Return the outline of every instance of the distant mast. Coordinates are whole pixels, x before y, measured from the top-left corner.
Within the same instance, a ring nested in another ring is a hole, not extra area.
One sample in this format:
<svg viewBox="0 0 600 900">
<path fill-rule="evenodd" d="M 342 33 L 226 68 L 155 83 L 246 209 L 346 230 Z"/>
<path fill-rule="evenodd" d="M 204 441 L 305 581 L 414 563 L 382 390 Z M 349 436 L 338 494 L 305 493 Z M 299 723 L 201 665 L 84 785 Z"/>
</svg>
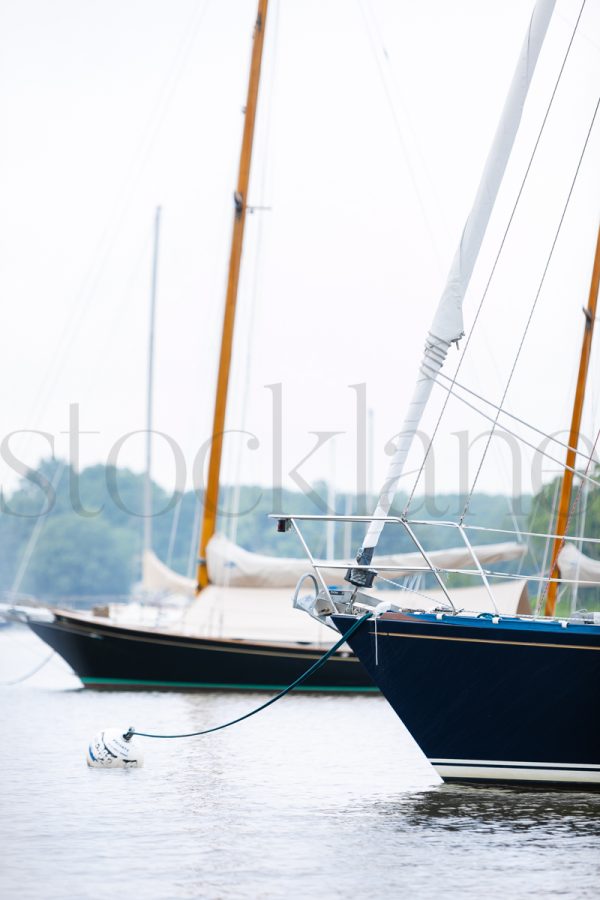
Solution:
<svg viewBox="0 0 600 900">
<path fill-rule="evenodd" d="M 577 453 L 587 378 L 600 282 L 600 227 L 598 233 L 589 295 L 588 306 L 584 310 L 585 319 L 584 332 L 572 418 L 564 473 L 562 483 L 557 515 L 549 578 L 553 579 L 560 576 L 558 558 L 563 545 L 568 526 L 572 486 Z M 550 579 L 545 607 L 545 615 L 554 616 L 558 591 L 558 582 Z"/>
<path fill-rule="evenodd" d="M 204 514 L 200 539 L 197 573 L 197 593 L 209 584 L 206 562 L 207 546 L 215 531 L 216 526 L 220 473 L 235 316 L 247 204 L 247 197 L 251 165 L 252 149 L 268 4 L 268 0 L 259 0 L 254 35 L 237 186 L 234 196 L 234 219 L 222 334 L 212 433 L 212 439 L 207 482 L 204 498 Z"/>
<path fill-rule="evenodd" d="M 143 547 L 144 553 L 151 551 L 152 547 L 152 486 L 151 475 L 152 453 L 153 403 L 155 320 L 157 288 L 158 264 L 161 213 L 161 209 L 159 205 L 155 210 L 153 253 L 150 300 L 147 389 L 146 430 L 146 459 L 144 489 L 144 530 Z"/>
</svg>

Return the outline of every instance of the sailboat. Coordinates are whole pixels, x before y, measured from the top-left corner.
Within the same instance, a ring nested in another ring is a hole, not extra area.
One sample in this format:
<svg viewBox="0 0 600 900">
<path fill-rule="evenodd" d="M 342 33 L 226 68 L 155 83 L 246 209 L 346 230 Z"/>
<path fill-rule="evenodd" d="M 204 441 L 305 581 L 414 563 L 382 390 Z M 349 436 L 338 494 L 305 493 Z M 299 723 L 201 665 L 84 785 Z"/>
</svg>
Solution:
<svg viewBox="0 0 600 900">
<path fill-rule="evenodd" d="M 239 277 L 241 261 L 263 46 L 269 0 L 259 0 L 255 27 L 238 178 L 234 199 L 233 226 L 209 464 L 196 577 L 194 582 L 168 570 L 151 551 L 150 443 L 146 471 L 146 509 L 143 572 L 143 584 L 150 590 L 196 596 L 180 622 L 168 628 L 128 623 L 111 617 L 77 614 L 64 610 L 53 609 L 51 622 L 29 617 L 29 626 L 70 664 L 85 686 L 97 688 L 202 688 L 281 689 L 302 674 L 335 640 L 326 625 L 305 618 L 289 607 L 289 589 L 295 586 L 299 600 L 304 589 L 304 560 L 271 558 L 241 550 L 216 533 L 220 472 Z M 377 691 L 365 668 L 347 647 L 339 651 L 304 685 L 307 690 Z M 513 540 L 477 547 L 476 556 L 481 565 L 517 559 L 526 552 L 523 544 Z M 382 571 L 399 566 L 406 575 L 421 571 L 421 558 L 412 554 L 396 554 L 377 559 Z M 522 578 L 506 591 L 502 601 L 505 611 L 529 609 Z M 465 549 L 459 545 L 433 555 L 436 565 L 450 567 L 465 564 Z M 472 600 L 479 610 L 491 609 L 485 591 Z M 329 559 L 329 576 L 334 577 L 340 564 Z M 149 390 L 148 433 L 151 429 L 151 394 Z M 153 293 L 156 286 L 156 264 L 153 271 Z M 155 238 L 156 250 L 159 221 L 157 214 Z"/>
<path fill-rule="evenodd" d="M 55 608 L 49 621 L 28 613 L 28 626 L 64 658 L 87 687 L 162 688 L 223 688 L 270 689 L 282 687 L 299 676 L 333 643 L 328 629 L 308 623 L 288 609 L 288 590 L 275 578 L 275 588 L 263 582 L 257 591 L 228 586 L 225 610 L 230 620 L 225 622 L 221 587 L 212 585 L 207 562 L 208 550 L 216 528 L 219 481 L 235 315 L 250 174 L 252 145 L 268 6 L 268 0 L 259 0 L 255 26 L 237 186 L 234 196 L 234 216 L 214 414 L 211 449 L 196 581 L 192 590 L 199 596 L 193 605 L 196 613 L 171 628 L 150 627 L 139 624 L 126 624 L 104 616 L 82 615 Z M 363 667 L 349 650 L 337 653 L 307 685 L 307 689 L 376 690 Z M 182 584 L 158 562 L 151 551 L 151 490 L 149 457 L 146 466 L 144 558 L 144 584 L 165 587 L 165 578 L 178 592 L 189 593 L 189 584 Z M 156 285 L 156 258 L 159 222 L 157 213 L 152 288 L 152 307 Z M 149 418 L 151 409 L 151 389 L 148 393 Z M 256 628 L 257 610 L 261 623 Z M 153 348 L 151 327 L 150 358 Z"/>
<path fill-rule="evenodd" d="M 566 540 L 583 402 L 600 280 L 600 228 L 597 237 L 574 407 L 550 568 L 538 580 L 544 615 L 504 615 L 499 608 L 484 614 L 457 608 L 446 585 L 449 570 L 438 567 L 429 555 L 424 534 L 433 523 L 388 514 L 415 433 L 435 384 L 448 384 L 441 372 L 449 347 L 463 337 L 462 304 L 519 126 L 528 91 L 554 10 L 554 0 L 539 0 L 535 8 L 495 139 L 439 305 L 426 340 L 425 352 L 411 404 L 374 515 L 364 518 L 366 534 L 354 564 L 345 572 L 346 587 L 331 589 L 311 557 L 319 590 L 297 605 L 343 634 L 366 612 L 369 616 L 347 641 L 440 776 L 446 781 L 529 783 L 585 788 L 600 788 L 600 720 L 596 713 L 600 671 L 600 613 L 581 611 L 566 617 L 556 615 L 557 590 L 577 573 L 580 585 L 600 584 L 599 564 L 582 556 Z M 374 555 L 383 526 L 408 533 L 438 589 L 437 604 L 406 603 L 402 595 L 374 591 L 380 574 Z M 501 574 L 479 564 L 474 554 L 471 565 L 462 571 L 485 586 L 493 603 Z M 436 523 L 462 539 L 467 550 L 471 548 L 472 528 L 461 519 Z M 549 255 L 549 263 L 598 111 L 597 103 Z M 302 517 L 279 516 L 278 530 L 302 529 Z M 577 475 L 597 485 L 590 472 L 594 454 L 582 455 L 587 464 Z M 565 59 L 564 68 L 583 10 L 582 6 Z M 496 424 L 503 410 L 503 401 L 497 407 Z"/>
</svg>

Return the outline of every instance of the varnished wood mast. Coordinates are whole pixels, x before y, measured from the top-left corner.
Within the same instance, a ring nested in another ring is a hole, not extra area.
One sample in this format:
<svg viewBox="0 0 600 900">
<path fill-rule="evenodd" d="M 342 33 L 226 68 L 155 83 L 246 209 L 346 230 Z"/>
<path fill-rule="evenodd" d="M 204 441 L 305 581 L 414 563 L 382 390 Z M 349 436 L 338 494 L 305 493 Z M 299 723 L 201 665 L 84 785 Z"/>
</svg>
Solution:
<svg viewBox="0 0 600 900">
<path fill-rule="evenodd" d="M 267 11 L 269 0 L 259 0 L 255 27 L 237 186 L 234 197 L 235 207 L 231 249 L 222 333 L 221 346 L 207 483 L 204 499 L 204 512 L 199 547 L 199 556 L 197 572 L 197 592 L 201 591 L 208 583 L 208 574 L 206 564 L 206 548 L 215 531 L 217 515 L 220 473 L 231 357 L 240 268 L 246 212 L 254 130 Z"/>
<path fill-rule="evenodd" d="M 592 340 L 600 281 L 600 229 L 599 227 L 588 305 L 585 311 L 585 326 L 569 440 L 569 449 L 566 458 L 566 466 L 562 482 L 555 532 L 550 571 L 550 577 L 555 578 L 559 576 L 558 556 L 563 545 L 568 525 L 574 469 L 576 461 L 576 449 L 578 444 Z M 545 615 L 550 616 L 554 615 L 558 590 L 558 583 L 550 580 L 545 607 Z"/>
</svg>

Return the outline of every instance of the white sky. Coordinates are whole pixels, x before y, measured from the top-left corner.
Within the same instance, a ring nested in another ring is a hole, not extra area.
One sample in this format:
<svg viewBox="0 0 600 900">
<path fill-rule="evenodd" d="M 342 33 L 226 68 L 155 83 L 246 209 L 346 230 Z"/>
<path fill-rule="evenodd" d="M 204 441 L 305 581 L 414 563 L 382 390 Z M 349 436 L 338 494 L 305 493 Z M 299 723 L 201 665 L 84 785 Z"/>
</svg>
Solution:
<svg viewBox="0 0 600 900">
<path fill-rule="evenodd" d="M 99 432 L 81 439 L 81 465 L 105 461 L 117 437 L 144 427 L 148 305 L 154 207 L 163 204 L 157 326 L 155 427 L 180 443 L 188 466 L 210 431 L 218 344 L 255 0 L 5 0 L 0 10 L 0 116 L 5 128 L 0 147 L 0 243 L 2 436 L 28 427 L 56 435 L 56 453 L 66 456 L 69 403 L 80 403 L 82 430 Z M 270 208 L 248 217 L 228 426 L 257 434 L 260 446 L 240 453 L 239 438 L 227 445 L 224 479 L 269 484 L 273 473 L 271 394 L 264 385 L 283 383 L 283 476 L 311 450 L 315 431 L 341 431 L 333 453 L 326 447 L 300 471 L 308 481 L 334 474 L 338 489 L 356 487 L 355 395 L 347 385 L 365 383 L 374 419 L 373 479 L 379 483 L 388 463 L 382 446 L 400 427 L 428 327 L 491 141 L 533 5 L 526 0 L 271 0 L 249 202 Z M 600 90 L 600 0 L 588 0 L 533 174 L 461 377 L 468 385 L 497 401 L 509 371 Z M 547 431 L 567 427 L 600 208 L 600 126 L 596 123 L 551 269 L 506 406 Z M 559 0 L 505 186 L 464 310 L 468 330 L 579 11 L 581 0 Z M 453 402 L 445 419 L 436 460 L 436 489 L 450 491 L 458 488 L 455 432 L 468 428 L 473 437 L 488 426 Z M 508 453 L 492 448 L 478 486 L 491 491 L 511 490 Z M 21 458 L 33 465 L 49 449 L 43 437 L 31 436 L 10 444 Z M 138 436 L 124 446 L 119 462 L 141 471 L 144 441 Z M 170 454 L 157 445 L 154 476 L 167 487 L 174 480 Z M 585 426 L 591 432 L 600 371 L 594 359 Z M 15 475 L 4 465 L 2 485 L 13 485 Z M 439 404 L 434 403 L 426 428 L 432 428 Z"/>
</svg>

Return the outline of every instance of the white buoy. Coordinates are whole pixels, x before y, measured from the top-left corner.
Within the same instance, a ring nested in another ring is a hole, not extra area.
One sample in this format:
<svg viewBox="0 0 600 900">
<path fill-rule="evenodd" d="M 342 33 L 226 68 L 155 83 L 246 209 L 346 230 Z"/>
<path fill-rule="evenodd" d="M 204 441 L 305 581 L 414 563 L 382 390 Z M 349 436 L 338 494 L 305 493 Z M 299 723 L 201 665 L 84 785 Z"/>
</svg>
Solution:
<svg viewBox="0 0 600 900">
<path fill-rule="evenodd" d="M 126 740 L 124 729 L 110 728 L 99 733 L 89 742 L 86 758 L 88 767 L 107 768 L 131 768 L 143 766 L 143 755 L 138 746 L 133 743 L 131 731 L 126 733 L 130 735 Z"/>
</svg>

